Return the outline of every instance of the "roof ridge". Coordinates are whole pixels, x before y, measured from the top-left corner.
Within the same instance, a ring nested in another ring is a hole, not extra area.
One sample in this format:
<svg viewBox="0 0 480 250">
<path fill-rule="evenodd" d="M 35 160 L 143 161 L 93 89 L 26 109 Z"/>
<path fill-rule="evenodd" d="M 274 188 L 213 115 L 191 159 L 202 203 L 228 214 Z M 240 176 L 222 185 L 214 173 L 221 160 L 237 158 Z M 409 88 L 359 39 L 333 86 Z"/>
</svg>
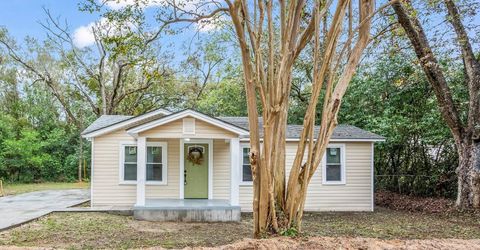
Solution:
<svg viewBox="0 0 480 250">
<path fill-rule="evenodd" d="M 141 124 L 147 123 L 158 118 L 157 114 L 152 114 L 153 111 L 151 111 L 138 116 L 116 115 L 103 115 L 93 123 L 84 130 L 82 134 L 94 132 L 108 127 L 125 123 L 125 126 L 129 129 L 140 125 Z M 383 140 L 384 137 L 374 133 L 349 124 L 338 124 L 334 130 L 332 135 L 332 139 L 353 140 L 363 139 L 372 140 Z M 247 131 L 249 130 L 249 120 L 247 116 L 210 116 L 212 118 Z M 286 138 L 299 138 L 303 129 L 303 124 L 287 124 Z M 205 114 L 191 109 L 187 109 L 167 114 L 162 113 L 161 117 L 164 117 L 189 110 L 200 113 L 198 114 L 209 116 Z M 259 117 L 260 131 L 261 136 L 263 136 L 263 126 L 261 125 L 263 121 L 262 117 Z M 315 133 L 317 134 L 320 126 L 316 125 L 315 128 Z M 147 115 L 149 116 L 144 118 L 141 120 L 137 120 L 141 117 Z"/>
</svg>

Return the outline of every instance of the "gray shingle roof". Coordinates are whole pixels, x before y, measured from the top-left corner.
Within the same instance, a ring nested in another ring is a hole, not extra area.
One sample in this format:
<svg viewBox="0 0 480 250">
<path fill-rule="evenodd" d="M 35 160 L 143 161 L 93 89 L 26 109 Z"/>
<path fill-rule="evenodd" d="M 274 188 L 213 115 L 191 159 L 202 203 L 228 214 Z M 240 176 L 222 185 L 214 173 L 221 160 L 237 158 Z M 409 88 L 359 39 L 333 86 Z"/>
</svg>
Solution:
<svg viewBox="0 0 480 250">
<path fill-rule="evenodd" d="M 384 137 L 351 125 L 340 124 L 334 129 L 331 139 L 364 139 L 381 140 L 385 139 Z M 248 130 L 249 128 L 248 117 L 217 117 L 220 119 L 238 126 Z M 287 125 L 286 138 L 295 139 L 299 138 L 302 131 L 303 125 Z M 259 117 L 259 125 L 261 130 L 260 133 L 262 137 L 263 135 L 262 126 L 263 120 Z M 320 128 L 318 125 L 314 129 L 315 136 L 317 135 Z"/>
<path fill-rule="evenodd" d="M 371 140 L 381 140 L 385 139 L 384 137 L 351 125 L 341 124 L 334 129 L 332 136 L 332 139 L 351 139 L 356 140 L 360 139 Z M 110 115 L 103 115 L 95 121 L 82 132 L 82 134 L 86 134 L 121 122 L 132 118 L 134 116 Z M 231 124 L 247 130 L 249 129 L 248 117 L 216 117 L 219 119 Z M 288 125 L 287 128 L 286 137 L 290 139 L 296 139 L 300 137 L 303 125 Z M 126 126 L 126 129 L 138 126 L 159 118 L 164 115 L 157 115 Z M 263 136 L 262 126 L 263 120 L 259 117 L 260 133 Z M 314 130 L 316 136 L 319 130 L 319 126 L 316 126 Z"/>
<path fill-rule="evenodd" d="M 109 126 L 126 120 L 131 118 L 134 116 L 114 115 L 102 115 L 85 129 L 82 133 L 82 134 L 86 134 Z"/>
</svg>

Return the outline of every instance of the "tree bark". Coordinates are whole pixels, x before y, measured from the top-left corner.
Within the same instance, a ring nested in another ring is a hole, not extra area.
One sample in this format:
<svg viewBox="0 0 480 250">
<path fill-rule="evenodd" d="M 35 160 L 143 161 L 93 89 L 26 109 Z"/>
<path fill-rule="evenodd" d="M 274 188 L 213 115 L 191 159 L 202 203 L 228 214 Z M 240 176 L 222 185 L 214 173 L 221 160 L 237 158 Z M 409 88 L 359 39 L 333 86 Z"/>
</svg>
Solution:
<svg viewBox="0 0 480 250">
<path fill-rule="evenodd" d="M 459 154 L 459 164 L 456 171 L 458 178 L 458 185 L 456 205 L 460 208 L 480 208 L 480 141 L 467 140 L 461 145 L 457 145 Z"/>
<path fill-rule="evenodd" d="M 465 124 L 460 118 L 460 114 L 453 100 L 449 86 L 440 66 L 430 46 L 426 35 L 420 22 L 415 15 L 408 11 L 413 8 L 408 0 L 403 3 L 399 2 L 392 3 L 392 6 L 397 16 L 398 21 L 406 33 L 419 60 L 421 66 L 427 77 L 428 81 L 434 90 L 442 116 L 446 122 L 453 136 L 458 153 L 459 159 L 459 163 L 456 171 L 458 179 L 458 185 L 456 205 L 460 208 L 480 208 L 480 154 L 479 149 L 480 127 L 480 63 L 475 57 L 466 32 L 460 18 L 459 12 L 453 1 L 449 0 L 445 0 L 445 4 L 448 12 L 448 20 L 452 25 L 457 36 L 457 40 L 465 67 L 466 83 L 468 87 L 469 94 L 468 117 Z"/>
<path fill-rule="evenodd" d="M 374 7 L 374 0 L 359 0 L 359 25 L 356 31 L 350 33 L 345 45 L 340 43 L 343 24 L 350 0 L 342 0 L 333 8 L 330 1 L 317 1 L 314 6 L 306 7 L 307 1 L 280 1 L 276 7 L 279 15 L 279 32 L 273 31 L 273 25 L 276 21 L 272 14 L 273 5 L 272 1 L 256 1 L 237 0 L 227 1 L 228 11 L 232 20 L 240 49 L 245 83 L 250 134 L 250 161 L 253 178 L 253 188 L 254 236 L 260 237 L 267 233 L 278 233 L 280 229 L 300 228 L 307 188 L 325 150 L 336 123 L 337 116 L 342 98 L 358 64 L 363 51 L 369 42 L 370 25 Z M 304 120 L 304 127 L 295 159 L 289 178 L 286 186 L 285 170 L 286 132 L 290 92 L 292 87 L 292 75 L 296 59 L 307 45 L 315 37 L 314 75 L 312 83 L 312 94 Z M 325 101 L 322 112 L 321 130 L 318 136 L 314 135 L 315 119 L 318 101 L 325 81 L 328 82 Z M 326 20 L 324 18 L 331 9 L 335 9 L 335 15 L 324 36 L 329 38 L 327 46 L 320 47 L 321 30 L 319 25 Z M 259 108 L 261 106 L 263 122 L 263 145 L 260 144 L 260 129 L 258 124 Z M 358 34 L 352 53 L 347 56 L 343 53 L 355 38 L 354 34 Z M 307 164 L 302 164 L 305 152 L 308 156 Z M 310 16 L 305 18 L 305 10 L 311 11 Z M 198 21 L 200 17 L 182 20 Z M 341 63 L 342 73 L 337 67 Z M 269 32 L 263 31 L 266 26 Z"/>
</svg>

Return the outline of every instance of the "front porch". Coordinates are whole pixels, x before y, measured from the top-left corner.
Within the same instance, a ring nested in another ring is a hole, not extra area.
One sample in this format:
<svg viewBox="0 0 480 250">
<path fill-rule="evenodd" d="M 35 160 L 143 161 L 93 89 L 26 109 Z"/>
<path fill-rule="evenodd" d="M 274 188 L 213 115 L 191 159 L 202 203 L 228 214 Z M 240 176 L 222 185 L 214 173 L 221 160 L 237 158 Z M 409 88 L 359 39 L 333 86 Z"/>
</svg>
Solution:
<svg viewBox="0 0 480 250">
<path fill-rule="evenodd" d="M 134 218 L 139 220 L 158 221 L 171 221 L 194 222 L 223 222 L 240 221 L 241 217 L 240 206 L 231 204 L 230 200 L 212 199 L 146 199 L 144 206 L 135 205 L 133 209 Z"/>
<path fill-rule="evenodd" d="M 135 143 L 122 146 L 122 150 L 124 171 L 121 175 L 121 179 L 136 179 L 130 183 L 136 185 L 134 212 L 134 217 L 141 220 L 160 221 L 205 221 L 209 222 L 218 221 L 240 221 L 239 190 L 241 159 L 240 137 L 247 135 L 247 131 L 217 119 L 207 117 L 201 114 L 191 112 L 183 114 L 177 114 L 147 123 L 127 130 L 127 133 L 135 138 Z M 131 177 L 124 173 L 135 173 Z"/>
<path fill-rule="evenodd" d="M 139 136 L 135 142 L 136 152 L 136 181 L 128 182 L 124 181 L 125 184 L 132 184 L 136 185 L 135 207 L 150 207 L 155 205 L 157 200 L 161 200 L 162 206 L 168 201 L 179 206 L 197 204 L 194 200 L 202 200 L 212 201 L 205 203 L 218 205 L 220 201 L 229 205 L 238 206 L 239 202 L 240 143 L 238 138 L 170 138 L 151 135 L 149 136 Z M 205 150 L 200 163 L 194 163 L 187 158 L 190 147 L 200 147 Z M 154 149 L 158 152 L 156 156 L 152 153 Z M 160 166 L 154 169 L 154 165 Z M 123 179 L 126 174 L 122 173 Z M 157 158 L 161 161 L 155 162 Z"/>
</svg>

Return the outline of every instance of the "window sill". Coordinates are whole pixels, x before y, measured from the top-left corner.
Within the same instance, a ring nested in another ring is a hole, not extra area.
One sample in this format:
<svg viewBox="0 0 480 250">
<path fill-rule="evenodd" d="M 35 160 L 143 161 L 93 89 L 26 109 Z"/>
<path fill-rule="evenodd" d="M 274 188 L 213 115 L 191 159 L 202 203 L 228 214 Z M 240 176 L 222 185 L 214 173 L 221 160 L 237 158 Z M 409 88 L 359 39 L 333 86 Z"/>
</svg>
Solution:
<svg viewBox="0 0 480 250">
<path fill-rule="evenodd" d="M 245 182 L 241 181 L 239 184 L 239 186 L 253 186 L 253 181 L 251 182 Z"/>
<path fill-rule="evenodd" d="M 152 181 L 148 181 L 147 180 L 146 185 L 151 186 L 165 186 L 169 184 L 166 182 Z M 137 185 L 137 182 L 135 181 L 123 181 L 118 183 L 120 184 L 118 185 Z"/>
<path fill-rule="evenodd" d="M 121 181 L 120 180 L 119 185 L 136 185 L 136 181 Z"/>
<path fill-rule="evenodd" d="M 164 186 L 168 185 L 167 182 L 159 181 L 148 181 L 147 180 L 146 185 L 159 186 Z"/>
<path fill-rule="evenodd" d="M 337 186 L 346 185 L 346 182 L 324 182 L 326 181 L 322 182 L 322 185 L 329 186 Z"/>
</svg>

